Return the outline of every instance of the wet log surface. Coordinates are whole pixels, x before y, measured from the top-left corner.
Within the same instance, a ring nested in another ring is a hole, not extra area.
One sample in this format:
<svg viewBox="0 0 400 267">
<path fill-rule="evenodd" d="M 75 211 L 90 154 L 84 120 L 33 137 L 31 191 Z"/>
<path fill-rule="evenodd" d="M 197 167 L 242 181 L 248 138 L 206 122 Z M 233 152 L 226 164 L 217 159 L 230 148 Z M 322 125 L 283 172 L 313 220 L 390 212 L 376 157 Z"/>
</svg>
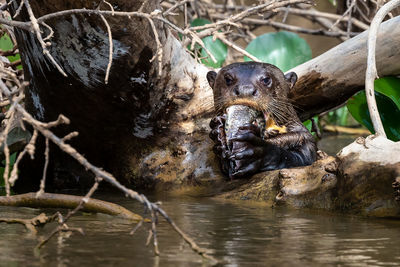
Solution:
<svg viewBox="0 0 400 267">
<path fill-rule="evenodd" d="M 228 199 L 252 200 L 266 202 L 269 206 L 284 205 L 295 208 L 308 208 L 342 212 L 366 216 L 400 218 L 400 202 L 398 198 L 398 183 L 400 175 L 400 142 L 396 143 L 381 137 L 370 136 L 366 139 L 360 138 L 345 148 L 335 157 L 329 156 L 319 160 L 310 166 L 299 168 L 285 169 L 278 171 L 260 173 L 251 178 L 248 182 L 239 185 L 219 196 Z"/>
</svg>

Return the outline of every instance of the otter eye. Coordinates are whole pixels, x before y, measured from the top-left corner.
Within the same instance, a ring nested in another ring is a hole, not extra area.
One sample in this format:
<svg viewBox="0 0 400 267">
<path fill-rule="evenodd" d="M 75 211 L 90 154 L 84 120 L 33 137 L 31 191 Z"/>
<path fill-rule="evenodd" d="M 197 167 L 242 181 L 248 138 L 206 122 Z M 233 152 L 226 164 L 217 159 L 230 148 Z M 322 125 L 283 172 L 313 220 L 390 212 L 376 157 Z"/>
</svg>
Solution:
<svg viewBox="0 0 400 267">
<path fill-rule="evenodd" d="M 261 79 L 261 83 L 266 86 L 269 87 L 271 86 L 272 80 L 271 78 L 267 76 L 268 77 L 262 77 Z"/>
<path fill-rule="evenodd" d="M 233 79 L 230 75 L 225 75 L 224 78 L 227 86 L 228 85 L 229 86 L 233 84 L 234 80 Z"/>
</svg>

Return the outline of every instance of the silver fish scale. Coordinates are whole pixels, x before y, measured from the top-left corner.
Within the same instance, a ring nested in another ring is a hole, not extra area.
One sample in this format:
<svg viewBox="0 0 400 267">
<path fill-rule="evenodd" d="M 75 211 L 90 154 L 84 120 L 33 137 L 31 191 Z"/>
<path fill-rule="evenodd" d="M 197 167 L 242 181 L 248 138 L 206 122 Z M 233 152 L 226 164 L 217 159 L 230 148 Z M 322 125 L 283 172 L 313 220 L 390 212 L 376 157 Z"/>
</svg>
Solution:
<svg viewBox="0 0 400 267">
<path fill-rule="evenodd" d="M 250 107 L 243 105 L 233 105 L 227 108 L 227 117 L 225 123 L 225 130 L 228 143 L 231 138 L 235 136 L 239 129 L 239 127 L 256 122 L 259 127 L 261 133 L 265 128 L 265 121 L 262 112 L 256 110 Z"/>
</svg>

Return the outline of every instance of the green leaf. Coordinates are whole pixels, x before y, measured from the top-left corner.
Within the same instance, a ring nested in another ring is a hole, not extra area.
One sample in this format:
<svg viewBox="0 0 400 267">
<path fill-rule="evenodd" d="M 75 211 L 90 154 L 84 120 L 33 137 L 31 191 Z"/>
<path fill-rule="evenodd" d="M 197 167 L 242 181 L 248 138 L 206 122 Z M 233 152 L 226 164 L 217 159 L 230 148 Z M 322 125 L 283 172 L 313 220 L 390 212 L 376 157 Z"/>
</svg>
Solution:
<svg viewBox="0 0 400 267">
<path fill-rule="evenodd" d="M 386 77 L 375 80 L 374 86 L 376 91 L 390 98 L 396 105 L 399 110 L 400 108 L 400 79 L 395 77 Z"/>
<path fill-rule="evenodd" d="M 387 136 L 390 140 L 395 141 L 400 141 L 400 110 L 392 100 L 379 92 L 375 92 L 376 101 L 382 122 Z M 367 104 L 366 99 L 365 91 L 360 91 L 348 100 L 347 105 L 349 111 L 356 121 L 362 124 L 374 134 L 374 131 L 369 112 Z"/>
<path fill-rule="evenodd" d="M 337 1 L 335 0 L 329 0 L 329 1 L 333 6 L 337 6 Z"/>
<path fill-rule="evenodd" d="M 214 62 L 204 49 L 199 46 L 196 46 L 197 49 L 200 49 L 200 57 L 204 58 L 200 61 L 207 66 L 215 68 L 220 68 L 225 60 L 227 56 L 228 48 L 221 40 L 217 39 L 214 41 L 212 36 L 208 36 L 201 39 L 208 50 L 215 58 L 217 62 Z M 197 18 L 191 22 L 191 27 L 201 26 L 212 23 L 208 19 Z"/>
<path fill-rule="evenodd" d="M 267 33 L 259 36 L 249 43 L 245 50 L 263 62 L 272 64 L 278 67 L 284 72 L 294 67 L 311 59 L 311 49 L 307 42 L 296 34 L 291 32 L 281 31 L 283 32 L 271 33 Z M 248 57 L 244 57 L 245 61 L 251 61 Z"/>
<path fill-rule="evenodd" d="M 307 129 L 307 130 L 311 132 L 312 128 L 312 122 L 310 119 L 305 121 L 304 120 L 303 124 Z"/>
<path fill-rule="evenodd" d="M 203 26 L 207 24 L 211 24 L 211 21 L 210 21 L 206 19 L 201 18 L 197 18 L 193 20 L 190 25 L 192 27 Z"/>
<path fill-rule="evenodd" d="M 346 107 L 342 107 L 328 113 L 325 118 L 329 124 L 344 126 L 348 125 L 347 124 L 348 118 L 349 113 L 347 108 Z"/>
<path fill-rule="evenodd" d="M 0 50 L 5 51 L 12 50 L 14 46 L 11 40 L 11 39 L 8 34 L 4 34 L 0 39 Z M 15 56 L 9 56 L 7 57 L 10 62 L 13 62 L 20 59 L 20 54 L 16 54 Z M 16 69 L 22 69 L 22 66 L 20 65 L 16 67 L 18 68 Z"/>
<path fill-rule="evenodd" d="M 0 39 L 0 49 L 4 51 L 5 51 L 13 49 L 13 44 L 11 40 L 11 39 L 8 34 L 4 34 Z"/>
<path fill-rule="evenodd" d="M 214 42 L 212 36 L 208 36 L 202 39 L 205 45 L 205 46 L 209 51 L 215 58 L 218 61 L 216 62 L 215 63 L 207 53 L 205 49 L 201 49 L 201 57 L 205 57 L 200 61 L 207 66 L 215 68 L 220 68 L 225 60 L 226 59 L 228 50 L 226 45 L 221 41 L 217 38 Z"/>
<path fill-rule="evenodd" d="M 310 132 L 315 136 L 316 135 L 315 132 L 312 131 L 312 123 L 311 119 L 304 121 L 303 124 L 307 129 Z M 318 125 L 319 123 L 319 118 L 318 116 L 314 116 L 313 118 L 316 124 Z"/>
</svg>

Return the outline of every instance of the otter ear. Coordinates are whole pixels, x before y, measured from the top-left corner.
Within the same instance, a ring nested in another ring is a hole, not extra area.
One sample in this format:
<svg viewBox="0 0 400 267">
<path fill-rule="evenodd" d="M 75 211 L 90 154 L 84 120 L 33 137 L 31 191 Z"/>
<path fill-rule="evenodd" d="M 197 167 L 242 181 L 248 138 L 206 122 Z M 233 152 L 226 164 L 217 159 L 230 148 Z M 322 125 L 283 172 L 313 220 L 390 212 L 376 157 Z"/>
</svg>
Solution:
<svg viewBox="0 0 400 267">
<path fill-rule="evenodd" d="M 214 88 L 214 84 L 216 79 L 217 73 L 214 71 L 210 71 L 206 74 L 208 75 L 206 76 L 210 86 L 212 87 L 210 88 Z"/>
<path fill-rule="evenodd" d="M 293 72 L 290 72 L 284 75 L 286 82 L 290 85 L 290 89 L 292 89 L 294 86 L 297 80 L 297 74 Z"/>
</svg>

